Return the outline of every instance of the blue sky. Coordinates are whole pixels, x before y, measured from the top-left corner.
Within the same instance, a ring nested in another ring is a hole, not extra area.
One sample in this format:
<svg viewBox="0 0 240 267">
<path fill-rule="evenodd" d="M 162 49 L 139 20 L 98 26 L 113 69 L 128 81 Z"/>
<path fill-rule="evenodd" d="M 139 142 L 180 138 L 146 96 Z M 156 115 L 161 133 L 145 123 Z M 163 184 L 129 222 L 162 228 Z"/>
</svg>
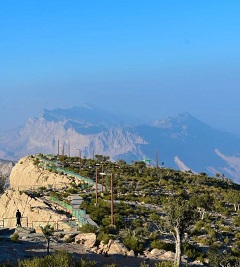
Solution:
<svg viewBox="0 0 240 267">
<path fill-rule="evenodd" d="M 42 116 L 43 109 L 66 108 L 86 103 L 98 106 L 117 113 L 141 117 L 144 122 L 176 115 L 180 112 L 187 112 L 216 128 L 240 134 L 239 118 L 240 114 L 240 15 L 240 1 L 203 0 L 199 1 L 155 0 L 151 1 L 139 0 L 96 0 L 90 1 L 74 0 L 68 1 L 2 0 L 0 4 L 0 98 L 2 110 L 0 120 L 2 130 L 13 128 L 24 124 L 29 117 Z"/>
</svg>

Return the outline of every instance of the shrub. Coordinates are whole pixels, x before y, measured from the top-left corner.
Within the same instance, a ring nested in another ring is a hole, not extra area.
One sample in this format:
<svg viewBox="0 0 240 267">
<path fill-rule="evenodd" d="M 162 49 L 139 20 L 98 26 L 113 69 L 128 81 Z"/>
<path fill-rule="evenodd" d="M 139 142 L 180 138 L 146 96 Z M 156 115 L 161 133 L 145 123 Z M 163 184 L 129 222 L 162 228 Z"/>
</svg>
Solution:
<svg viewBox="0 0 240 267">
<path fill-rule="evenodd" d="M 161 240 L 154 240 L 151 244 L 151 248 L 154 249 L 154 248 L 158 249 L 162 249 L 163 250 L 175 252 L 175 245 L 170 243 L 165 242 Z"/>
<path fill-rule="evenodd" d="M 82 258 L 76 262 L 74 266 L 75 267 L 96 267 L 97 265 L 98 264 L 94 261 L 87 259 Z"/>
<path fill-rule="evenodd" d="M 32 260 L 27 260 L 19 261 L 18 263 L 18 267 L 43 267 L 50 266 L 48 267 L 54 266 L 69 267 L 73 267 L 73 259 L 72 255 L 65 251 L 56 251 L 53 255 L 49 255 L 45 257 L 41 258 L 35 258 Z M 80 264 L 79 267 L 81 266 Z"/>
<path fill-rule="evenodd" d="M 10 240 L 14 242 L 18 242 L 19 240 L 19 234 L 18 233 L 14 233 L 14 234 L 10 236 Z"/>
<path fill-rule="evenodd" d="M 129 249 L 134 251 L 135 252 L 142 252 L 144 249 L 144 242 L 140 240 L 135 236 L 128 236 L 124 238 L 123 242 L 125 246 Z"/>
<path fill-rule="evenodd" d="M 109 234 L 102 232 L 101 231 L 98 235 L 97 239 L 98 241 L 102 241 L 104 244 L 108 244 L 108 243 L 111 238 Z"/>
<path fill-rule="evenodd" d="M 200 258 L 204 258 L 202 257 L 204 256 L 202 252 L 198 251 L 194 246 L 188 243 L 183 243 L 182 246 L 182 250 L 183 254 L 192 259 Z"/>
<path fill-rule="evenodd" d="M 79 230 L 83 233 L 96 233 L 98 229 L 97 228 L 97 227 L 90 224 L 86 224 L 79 228 Z"/>
<path fill-rule="evenodd" d="M 234 224 L 239 227 L 240 227 L 240 216 L 236 216 L 238 217 L 234 217 Z"/>
</svg>

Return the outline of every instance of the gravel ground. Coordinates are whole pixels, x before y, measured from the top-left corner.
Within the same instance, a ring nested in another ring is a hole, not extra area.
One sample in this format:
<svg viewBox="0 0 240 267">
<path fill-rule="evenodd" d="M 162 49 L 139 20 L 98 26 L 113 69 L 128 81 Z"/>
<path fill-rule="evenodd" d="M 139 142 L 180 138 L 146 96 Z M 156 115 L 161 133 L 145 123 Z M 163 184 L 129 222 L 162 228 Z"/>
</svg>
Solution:
<svg viewBox="0 0 240 267">
<path fill-rule="evenodd" d="M 5 236 L 0 239 L 0 245 L 1 249 L 0 258 L 0 263 L 8 261 L 16 263 L 18 259 L 31 259 L 35 257 L 41 257 L 46 255 L 46 245 L 45 241 L 43 237 L 38 237 L 29 235 L 18 242 L 13 242 Z M 155 262 L 143 258 L 137 257 L 125 257 L 121 255 L 116 255 L 107 257 L 101 254 L 96 254 L 86 250 L 83 246 L 79 244 L 58 242 L 50 242 L 50 254 L 56 250 L 63 250 L 73 254 L 75 259 L 83 258 L 87 258 L 95 261 L 100 264 L 107 264 L 114 263 L 120 267 L 139 267 L 142 262 L 146 261 L 149 265 L 149 267 L 155 267 Z"/>
</svg>

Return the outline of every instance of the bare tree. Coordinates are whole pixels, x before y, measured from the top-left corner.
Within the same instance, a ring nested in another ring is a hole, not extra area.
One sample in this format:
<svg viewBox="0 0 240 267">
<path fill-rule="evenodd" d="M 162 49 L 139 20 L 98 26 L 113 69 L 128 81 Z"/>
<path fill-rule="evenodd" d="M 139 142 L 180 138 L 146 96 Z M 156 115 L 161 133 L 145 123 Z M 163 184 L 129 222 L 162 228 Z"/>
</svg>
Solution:
<svg viewBox="0 0 240 267">
<path fill-rule="evenodd" d="M 191 205 L 189 201 L 184 199 L 183 198 L 174 196 L 175 197 L 169 197 L 167 202 L 164 204 L 165 212 L 166 210 L 166 215 L 165 219 L 166 227 L 171 233 L 173 236 L 175 240 L 175 253 L 174 266 L 181 266 L 181 247 L 183 236 L 184 233 L 193 222 L 195 220 L 196 216 L 195 208 Z"/>
</svg>

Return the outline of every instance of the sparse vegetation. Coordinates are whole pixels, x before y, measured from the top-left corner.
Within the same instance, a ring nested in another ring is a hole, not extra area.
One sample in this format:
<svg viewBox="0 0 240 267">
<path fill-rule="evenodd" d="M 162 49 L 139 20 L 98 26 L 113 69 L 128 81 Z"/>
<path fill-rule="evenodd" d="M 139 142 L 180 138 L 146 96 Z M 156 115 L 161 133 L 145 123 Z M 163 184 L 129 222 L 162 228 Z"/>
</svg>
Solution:
<svg viewBox="0 0 240 267">
<path fill-rule="evenodd" d="M 70 205 L 68 196 L 73 193 L 81 196 L 84 200 L 81 207 L 98 225 L 99 229 L 88 224 L 79 227 L 82 232 L 93 232 L 97 234 L 97 240 L 106 244 L 111 239 L 120 239 L 128 249 L 132 250 L 136 253 L 142 253 L 145 249 L 154 248 L 176 252 L 175 266 L 181 265 L 180 256 L 184 254 L 193 260 L 197 259 L 203 262 L 208 258 L 214 263 L 214 257 L 225 250 L 227 257 L 218 257 L 218 264 L 237 264 L 240 256 L 239 247 L 240 239 L 239 235 L 240 225 L 239 213 L 240 199 L 239 195 L 240 189 L 239 185 L 220 175 L 216 177 L 209 177 L 204 173 L 195 174 L 191 172 L 182 172 L 168 168 L 148 166 L 145 162 L 134 162 L 130 164 L 120 160 L 115 163 L 111 162 L 108 157 L 98 156 L 94 159 L 81 159 L 81 168 L 79 168 L 79 157 L 73 157 L 55 158 L 51 155 L 52 165 L 48 156 L 41 155 L 39 166 L 43 165 L 41 161 L 48 160 L 48 165 L 53 172 L 58 165 L 58 172 L 71 171 L 69 189 L 61 191 L 47 190 L 40 188 L 36 194 L 48 193 L 51 197 Z M 105 188 L 104 192 L 99 192 L 96 196 L 96 191 L 85 183 L 78 182 L 73 176 L 73 171 L 95 182 L 96 174 L 96 167 L 106 174 L 98 176 L 98 184 Z M 113 195 L 110 190 L 111 187 L 110 174 L 113 174 Z M 203 245 L 209 247 L 209 253 L 202 249 Z M 113 209 L 111 209 L 111 201 L 113 197 Z M 163 262 L 156 266 L 165 266 Z"/>
</svg>

